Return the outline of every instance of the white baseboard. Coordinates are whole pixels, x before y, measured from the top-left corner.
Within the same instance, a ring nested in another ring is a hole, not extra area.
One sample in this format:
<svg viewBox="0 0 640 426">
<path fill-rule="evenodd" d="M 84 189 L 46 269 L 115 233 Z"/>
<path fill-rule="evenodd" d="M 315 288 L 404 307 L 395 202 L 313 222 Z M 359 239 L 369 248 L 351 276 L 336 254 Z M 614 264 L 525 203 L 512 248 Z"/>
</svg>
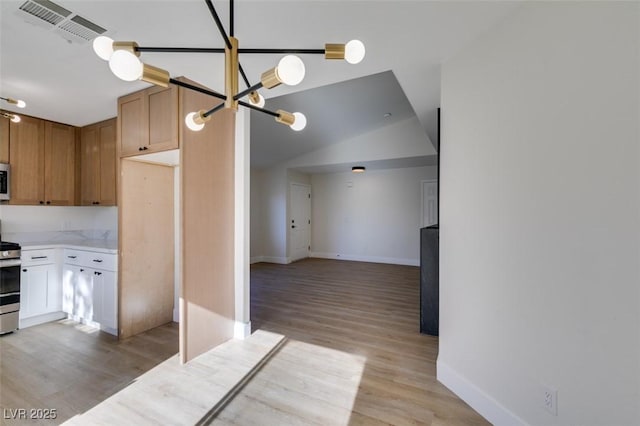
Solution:
<svg viewBox="0 0 640 426">
<path fill-rule="evenodd" d="M 19 329 L 22 329 L 41 324 L 58 320 L 67 318 L 67 314 L 63 312 L 55 312 L 36 316 L 22 319 L 19 319 Z"/>
<path fill-rule="evenodd" d="M 239 321 L 235 321 L 234 326 L 234 338 L 237 339 L 243 340 L 251 335 L 251 322 L 244 323 Z"/>
<path fill-rule="evenodd" d="M 291 263 L 291 259 L 284 257 L 277 257 L 263 256 L 259 256 L 260 262 L 272 263 L 281 264 L 287 264 Z M 253 259 L 251 260 L 256 259 L 258 258 L 252 258 Z M 253 263 L 255 262 L 250 262 Z"/>
<path fill-rule="evenodd" d="M 261 256 L 250 257 L 250 264 L 258 263 L 263 262 L 264 262 L 263 258 L 265 257 Z"/>
<path fill-rule="evenodd" d="M 367 256 L 333 253 L 311 252 L 309 257 L 315 258 L 319 258 L 339 260 L 358 261 L 363 262 L 380 263 L 413 266 L 419 266 L 420 262 L 419 259 L 393 258 L 387 257 Z"/>
<path fill-rule="evenodd" d="M 179 323 L 179 310 L 178 308 L 174 308 L 173 311 L 173 322 Z"/>
<path fill-rule="evenodd" d="M 437 364 L 437 380 L 448 388 L 491 423 L 496 426 L 528 426 L 528 424 L 520 418 L 503 406 L 481 389 L 443 362 L 438 359 Z"/>
</svg>

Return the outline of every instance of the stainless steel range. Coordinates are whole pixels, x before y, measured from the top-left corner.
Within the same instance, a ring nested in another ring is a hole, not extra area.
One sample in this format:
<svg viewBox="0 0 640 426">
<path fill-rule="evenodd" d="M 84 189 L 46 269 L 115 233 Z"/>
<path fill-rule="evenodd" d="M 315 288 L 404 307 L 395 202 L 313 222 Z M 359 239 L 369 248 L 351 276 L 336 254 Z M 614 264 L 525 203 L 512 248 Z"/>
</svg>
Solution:
<svg viewBox="0 0 640 426">
<path fill-rule="evenodd" d="M 19 244 L 7 242 L 0 242 L 0 334 L 8 333 L 17 330 L 19 320 L 20 298 L 20 282 L 21 248 Z"/>
</svg>

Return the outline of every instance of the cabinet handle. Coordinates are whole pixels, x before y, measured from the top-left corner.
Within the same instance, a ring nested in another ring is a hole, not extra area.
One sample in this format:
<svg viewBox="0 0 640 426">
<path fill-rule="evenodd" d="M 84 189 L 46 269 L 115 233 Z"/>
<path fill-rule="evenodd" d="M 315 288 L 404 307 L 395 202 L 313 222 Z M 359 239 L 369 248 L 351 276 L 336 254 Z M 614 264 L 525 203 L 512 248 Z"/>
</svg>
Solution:
<svg viewBox="0 0 640 426">
<path fill-rule="evenodd" d="M 51 201 L 46 201 L 46 204 L 49 205 L 51 204 Z"/>
<path fill-rule="evenodd" d="M 96 201 L 95 204 L 98 205 L 101 203 L 98 201 Z"/>
<path fill-rule="evenodd" d="M 32 256 L 31 259 L 33 260 L 42 259 L 46 259 L 49 257 L 47 256 Z"/>
<path fill-rule="evenodd" d="M 94 274 L 99 276 L 103 274 L 100 272 L 96 272 L 98 271 L 94 272 Z"/>
<path fill-rule="evenodd" d="M 93 259 L 93 262 L 100 263 L 104 262 L 103 261 L 102 259 Z"/>
<path fill-rule="evenodd" d="M 76 256 L 68 255 L 67 257 L 71 259 L 75 259 L 78 257 Z"/>
<path fill-rule="evenodd" d="M 22 269 L 22 272 L 27 272 L 27 269 Z"/>
<path fill-rule="evenodd" d="M 148 150 L 148 148 L 149 147 L 145 146 L 144 145 L 143 150 Z"/>
<path fill-rule="evenodd" d="M 44 201 L 39 201 L 39 204 L 42 204 L 40 205 L 44 204 Z"/>
<path fill-rule="evenodd" d="M 139 147 L 138 150 L 141 151 L 144 149 L 141 147 Z"/>
<path fill-rule="evenodd" d="M 80 269 L 80 272 L 84 272 L 84 269 Z"/>
</svg>

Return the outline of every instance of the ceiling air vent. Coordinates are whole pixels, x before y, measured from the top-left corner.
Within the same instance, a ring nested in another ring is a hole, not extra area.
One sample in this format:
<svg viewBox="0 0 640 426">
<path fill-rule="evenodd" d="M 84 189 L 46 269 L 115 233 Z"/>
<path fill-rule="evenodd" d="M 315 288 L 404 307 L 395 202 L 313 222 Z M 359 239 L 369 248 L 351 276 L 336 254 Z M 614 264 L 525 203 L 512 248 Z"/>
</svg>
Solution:
<svg viewBox="0 0 640 426">
<path fill-rule="evenodd" d="M 107 34 L 107 30 L 75 13 L 63 7 L 48 0 L 26 0 L 19 8 L 16 13 L 28 22 L 50 30 L 59 35 L 70 42 L 83 43 L 93 40 L 96 36 Z"/>
</svg>

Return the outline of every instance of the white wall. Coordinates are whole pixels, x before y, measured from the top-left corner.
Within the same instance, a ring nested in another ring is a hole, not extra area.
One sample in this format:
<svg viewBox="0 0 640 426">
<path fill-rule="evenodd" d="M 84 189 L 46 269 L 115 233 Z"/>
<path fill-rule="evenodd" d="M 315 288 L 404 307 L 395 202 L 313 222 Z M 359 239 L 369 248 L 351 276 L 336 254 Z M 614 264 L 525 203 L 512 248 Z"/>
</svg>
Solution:
<svg viewBox="0 0 640 426">
<path fill-rule="evenodd" d="M 250 254 L 251 262 L 258 261 L 263 254 L 264 253 L 262 245 L 263 237 L 263 192 L 262 171 L 257 169 L 251 169 L 250 174 Z"/>
<path fill-rule="evenodd" d="M 287 263 L 289 258 L 288 241 L 287 213 L 289 206 L 289 184 L 293 182 L 311 184 L 309 175 L 291 169 L 342 164 L 351 162 L 366 163 L 392 159 L 425 158 L 436 154 L 433 146 L 416 117 L 376 130 L 306 154 L 276 165 L 268 169 L 252 171 L 251 194 L 252 199 L 251 214 L 251 261 L 265 261 L 279 263 Z"/>
<path fill-rule="evenodd" d="M 47 233 L 65 231 L 96 230 L 109 231 L 108 239 L 117 239 L 117 207 L 96 207 L 92 206 L 80 207 L 38 206 L 24 206 L 0 205 L 0 217 L 3 235 L 19 233 Z"/>
<path fill-rule="evenodd" d="M 419 265 L 419 233 L 421 213 L 421 180 L 437 178 L 437 167 L 416 167 L 397 169 L 371 170 L 358 174 L 349 172 L 329 174 L 313 174 L 312 179 L 312 256 L 330 258 L 414 265 Z"/>
<path fill-rule="evenodd" d="M 640 425 L 640 142 L 640 57 L 640 7 L 639 3 L 588 2 L 531 2 L 442 66 L 442 108 L 440 258 L 440 342 L 437 377 L 497 425 Z M 544 411 L 544 385 L 558 389 L 557 417 Z"/>
<path fill-rule="evenodd" d="M 276 263 L 287 263 L 287 235 L 286 224 L 287 192 L 287 170 L 281 166 L 262 171 L 253 173 L 251 184 L 252 198 L 256 199 L 255 192 L 260 191 L 259 199 L 261 206 L 257 208 L 252 204 L 251 209 L 252 230 L 260 229 L 261 239 L 259 242 L 253 235 L 251 242 L 252 247 L 260 247 L 263 252 L 259 253 L 252 251 L 251 257 L 255 260 L 259 260 Z"/>
<path fill-rule="evenodd" d="M 417 118 L 413 117 L 395 124 L 386 126 L 375 130 L 303 155 L 286 162 L 286 167 L 292 168 L 339 164 L 354 162 L 364 162 L 413 157 L 419 157 L 436 155 L 436 151 Z"/>
</svg>

